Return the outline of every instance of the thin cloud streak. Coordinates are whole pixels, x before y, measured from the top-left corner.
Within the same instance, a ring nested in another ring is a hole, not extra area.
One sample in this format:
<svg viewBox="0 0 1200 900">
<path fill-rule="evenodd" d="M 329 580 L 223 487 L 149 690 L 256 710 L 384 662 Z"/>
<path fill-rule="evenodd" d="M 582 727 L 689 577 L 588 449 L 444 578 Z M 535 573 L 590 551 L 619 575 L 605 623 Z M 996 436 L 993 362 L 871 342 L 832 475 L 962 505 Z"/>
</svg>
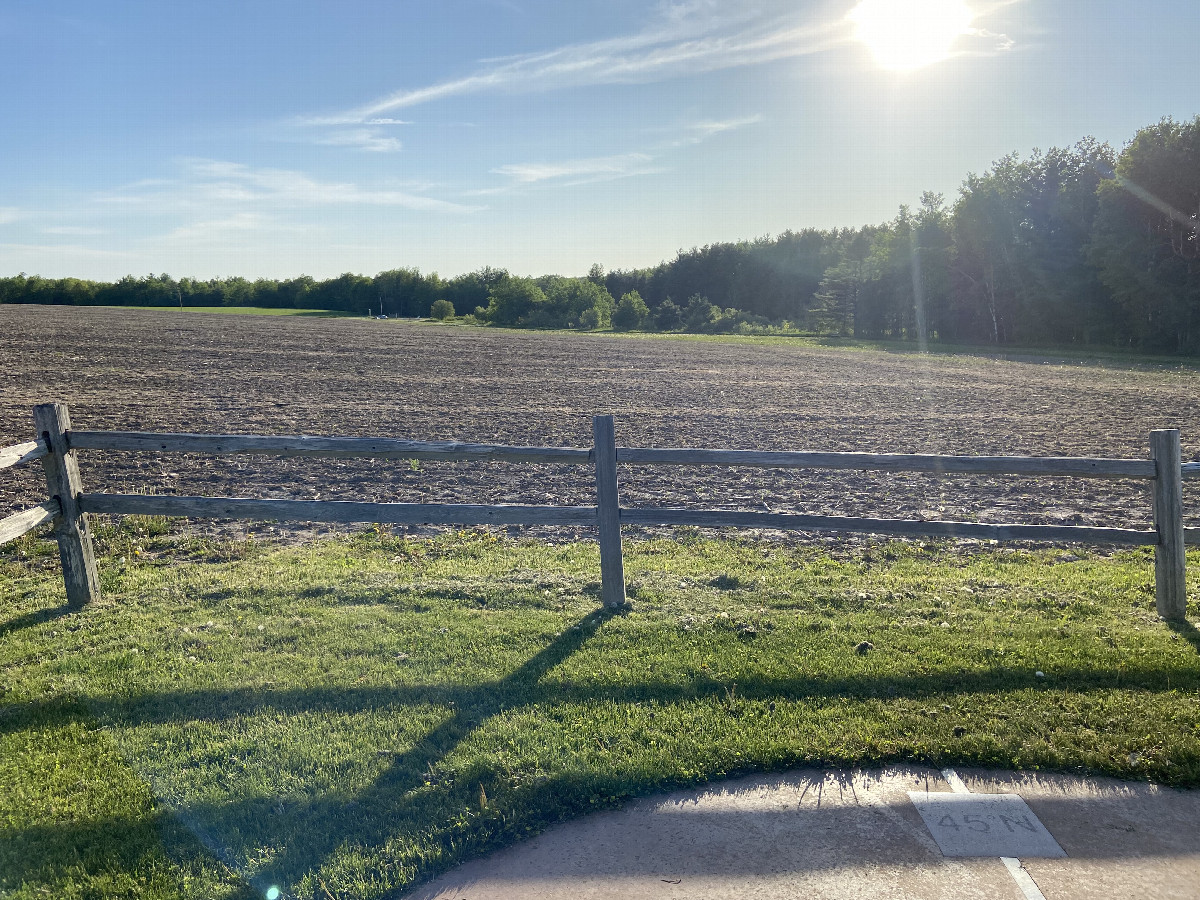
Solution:
<svg viewBox="0 0 1200 900">
<path fill-rule="evenodd" d="M 512 178 L 515 184 L 527 184 L 569 178 L 574 180 L 558 182 L 570 186 L 658 173 L 665 170 L 655 162 L 671 151 L 698 144 L 716 135 L 758 123 L 763 119 L 759 114 L 742 118 L 722 121 L 704 120 L 684 126 L 682 137 L 663 142 L 645 150 L 607 156 L 556 161 L 509 164 L 492 169 L 492 173 Z M 515 185 L 506 187 L 471 191 L 470 195 L 482 195 L 506 192 Z"/>
<path fill-rule="evenodd" d="M 157 208 L 165 212 L 182 208 L 225 209 L 238 204 L 252 204 L 257 208 L 293 209 L 321 206 L 346 206 L 353 205 L 395 207 L 409 210 L 451 213 L 466 213 L 478 211 L 480 207 L 473 207 L 395 189 L 371 189 L 347 182 L 321 182 L 297 171 L 267 168 L 253 168 L 244 164 L 217 160 L 190 160 L 185 163 L 185 177 L 178 181 L 156 181 L 96 197 L 100 203 Z"/>
<path fill-rule="evenodd" d="M 354 148 L 368 152 L 399 152 L 403 146 L 399 139 L 381 136 L 375 128 L 365 128 L 341 131 L 337 131 L 323 137 L 315 139 L 315 143 L 322 145 Z"/>
<path fill-rule="evenodd" d="M 1015 42 L 1012 38 L 1005 34 L 993 32 L 986 29 L 977 28 L 973 28 L 966 33 L 969 37 L 982 39 L 990 42 L 994 42 L 994 46 L 991 48 L 992 52 L 1004 52 L 1011 51 L 1015 46 Z"/>
<path fill-rule="evenodd" d="M 654 157 L 644 153 L 628 153 L 613 156 L 578 159 L 550 163 L 546 162 L 504 165 L 492 170 L 493 173 L 510 177 L 521 183 L 529 183 L 565 177 L 597 176 L 625 177 L 643 172 Z"/>
<path fill-rule="evenodd" d="M 762 121 L 762 115 L 756 115 L 735 119 L 720 121 L 706 120 L 690 124 L 685 130 L 685 136 L 672 141 L 668 146 L 674 148 L 698 144 L 718 134 L 739 129 Z"/>
<path fill-rule="evenodd" d="M 307 118 L 303 125 L 338 125 L 363 124 L 393 111 L 454 96 L 499 90 L 524 92 L 613 83 L 642 83 L 814 54 L 844 45 L 850 41 L 850 28 L 844 20 L 812 23 L 797 22 L 794 17 L 781 17 L 762 24 L 743 16 L 735 19 L 709 16 L 697 21 L 684 15 L 666 27 L 602 41 L 567 46 L 543 52 L 495 60 L 487 68 L 467 76 L 394 93 L 373 102 L 332 116 Z M 728 34 L 714 33 L 732 25 L 738 30 Z"/>
<path fill-rule="evenodd" d="M 54 226 L 42 228 L 42 233 L 55 235 L 74 236 L 96 236 L 108 233 L 106 229 L 92 227 L 78 226 Z"/>
<path fill-rule="evenodd" d="M 253 212 L 240 212 L 224 218 L 196 222 L 176 228 L 166 234 L 148 239 L 144 243 L 158 245 L 181 244 L 192 246 L 199 244 L 225 244 L 232 235 L 237 235 L 239 240 L 247 234 L 271 231 L 288 231 L 295 232 L 306 230 L 296 226 L 284 226 L 272 221 L 261 214 Z"/>
</svg>

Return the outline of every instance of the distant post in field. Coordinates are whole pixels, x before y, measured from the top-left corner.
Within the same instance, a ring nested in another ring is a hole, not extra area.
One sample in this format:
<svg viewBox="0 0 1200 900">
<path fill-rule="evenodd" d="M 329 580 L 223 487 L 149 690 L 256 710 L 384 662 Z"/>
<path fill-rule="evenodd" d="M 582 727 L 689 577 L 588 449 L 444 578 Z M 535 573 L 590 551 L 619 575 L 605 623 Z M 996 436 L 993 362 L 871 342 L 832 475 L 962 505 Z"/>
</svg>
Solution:
<svg viewBox="0 0 1200 900">
<path fill-rule="evenodd" d="M 1180 432 L 1175 428 L 1151 431 L 1151 454 L 1156 464 L 1153 511 L 1158 540 L 1155 550 L 1156 611 L 1164 619 L 1182 620 L 1186 614 L 1185 537 L 1183 522 Z"/>
<path fill-rule="evenodd" d="M 62 515 L 54 523 L 54 533 L 58 543 L 68 603 L 73 606 L 81 606 L 99 597 L 99 580 L 86 515 L 80 511 L 78 501 L 82 488 L 75 452 L 68 445 L 70 422 L 68 410 L 65 404 L 42 404 L 34 407 L 34 421 L 39 437 L 44 440 L 49 451 L 43 462 L 50 497 L 59 501 Z"/>
<path fill-rule="evenodd" d="M 607 607 L 622 607 L 626 602 L 620 524 L 620 514 L 616 464 L 615 425 L 613 415 L 593 417 L 594 451 L 602 585 L 602 600 Z"/>
</svg>

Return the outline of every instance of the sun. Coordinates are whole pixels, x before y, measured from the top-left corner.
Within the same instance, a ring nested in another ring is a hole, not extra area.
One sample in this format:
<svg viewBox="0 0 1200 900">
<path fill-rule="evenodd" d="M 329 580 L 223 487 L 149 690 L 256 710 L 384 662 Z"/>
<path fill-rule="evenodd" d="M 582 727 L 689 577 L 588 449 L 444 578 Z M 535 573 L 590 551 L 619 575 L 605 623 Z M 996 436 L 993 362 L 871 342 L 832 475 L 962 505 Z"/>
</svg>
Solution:
<svg viewBox="0 0 1200 900">
<path fill-rule="evenodd" d="M 880 67 L 896 71 L 911 71 L 943 60 L 950 57 L 955 40 L 970 31 L 974 15 L 964 0 L 862 0 L 847 16 L 855 29 L 855 37 L 867 46 Z"/>
</svg>

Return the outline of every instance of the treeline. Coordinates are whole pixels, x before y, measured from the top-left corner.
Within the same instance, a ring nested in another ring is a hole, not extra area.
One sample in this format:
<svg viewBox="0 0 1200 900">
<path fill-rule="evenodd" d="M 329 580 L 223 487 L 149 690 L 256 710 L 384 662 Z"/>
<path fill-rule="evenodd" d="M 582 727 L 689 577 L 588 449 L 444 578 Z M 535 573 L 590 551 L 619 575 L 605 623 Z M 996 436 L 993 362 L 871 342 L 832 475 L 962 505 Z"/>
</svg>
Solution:
<svg viewBox="0 0 1200 900">
<path fill-rule="evenodd" d="M 167 275 L 127 276 L 112 284 L 72 278 L 53 279 L 24 275 L 0 279 L 0 303 L 28 303 L 131 306 L 252 306 L 270 308 L 318 309 L 379 315 L 381 308 L 389 315 L 407 317 L 428 316 L 433 302 L 446 298 L 458 309 L 468 312 L 480 305 L 488 305 L 491 287 L 510 278 L 504 270 L 487 268 L 445 281 L 436 274 L 424 275 L 415 269 L 390 270 L 371 277 L 347 274 L 320 282 L 307 275 L 285 280 L 232 278 L 203 280 L 187 278 L 177 280 Z"/>
<path fill-rule="evenodd" d="M 127 277 L 115 283 L 19 276 L 0 280 L 0 302 L 93 304 L 294 307 L 406 316 L 471 316 L 473 321 L 504 326 L 755 332 L 778 330 L 906 340 L 1028 345 L 1043 344 L 1120 347 L 1155 352 L 1200 354 L 1200 121 L 1199 117 L 1185 124 L 1168 119 L 1140 131 L 1120 153 L 1092 139 L 1022 158 L 1015 154 L 997 161 L 986 173 L 968 176 L 953 204 L 932 192 L 885 224 L 854 229 L 788 231 L 774 238 L 693 248 L 654 268 L 606 272 L 597 264 L 586 278 L 521 278 L 491 267 L 449 279 L 399 268 L 370 277 L 347 274 L 330 280 L 175 280 L 167 276 Z"/>
</svg>

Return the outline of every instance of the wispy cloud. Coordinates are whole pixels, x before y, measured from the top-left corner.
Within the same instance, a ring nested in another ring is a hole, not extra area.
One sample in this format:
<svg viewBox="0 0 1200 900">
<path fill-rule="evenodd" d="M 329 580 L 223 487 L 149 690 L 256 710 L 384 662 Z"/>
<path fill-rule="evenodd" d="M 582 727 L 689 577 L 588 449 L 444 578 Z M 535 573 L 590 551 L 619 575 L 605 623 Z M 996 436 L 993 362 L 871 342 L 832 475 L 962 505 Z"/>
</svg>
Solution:
<svg viewBox="0 0 1200 900">
<path fill-rule="evenodd" d="M 260 212 L 242 211 L 228 216 L 192 222 L 173 229 L 165 234 L 153 237 L 142 243 L 154 245 L 179 245 L 191 247 L 210 245 L 223 245 L 233 241 L 245 240 L 247 236 L 268 233 L 299 232 L 310 231 L 308 227 L 286 223 Z"/>
<path fill-rule="evenodd" d="M 17 221 L 22 218 L 22 212 L 20 208 L 16 207 L 0 207 L 0 225 L 6 225 Z"/>
<path fill-rule="evenodd" d="M 42 229 L 42 233 L 55 235 L 70 236 L 96 236 L 106 234 L 108 230 L 94 227 L 76 226 L 53 226 Z"/>
<path fill-rule="evenodd" d="M 362 128 L 335 131 L 324 136 L 316 138 L 315 142 L 323 145 L 349 147 L 369 152 L 397 152 L 401 150 L 403 145 L 399 139 L 383 136 L 374 128 Z"/>
<path fill-rule="evenodd" d="M 382 188 L 365 187 L 352 182 L 331 182 L 318 180 L 298 171 L 269 168 L 256 168 L 244 164 L 218 160 L 193 159 L 184 162 L 183 178 L 176 180 L 153 180 L 101 195 L 96 198 L 100 203 L 159 208 L 165 211 L 182 209 L 235 212 L 238 206 L 253 206 L 255 211 L 274 209 L 298 209 L 325 206 L 378 206 L 420 211 L 451 213 L 471 212 L 479 208 L 446 201 L 390 186 Z"/>
<path fill-rule="evenodd" d="M 607 177 L 624 177 L 654 171 L 648 167 L 654 157 L 645 153 L 627 153 L 612 156 L 577 159 L 554 162 L 542 162 L 504 165 L 492 170 L 496 174 L 507 176 L 521 183 L 530 183 L 552 179 L 600 176 Z"/>
<path fill-rule="evenodd" d="M 974 41 L 968 52 L 974 55 L 990 55 L 995 53 L 1011 51 L 1015 46 L 1015 41 L 1006 34 L 994 32 L 983 28 L 972 28 L 967 33 L 967 37 Z"/>
<path fill-rule="evenodd" d="M 742 7 L 731 13 L 726 5 L 705 2 L 672 4 L 662 7 L 654 25 L 634 34 L 483 62 L 480 69 L 466 76 L 397 91 L 362 106 L 331 115 L 310 117 L 303 122 L 314 126 L 364 124 L 398 110 L 450 97 L 492 91 L 528 92 L 596 84 L 643 83 L 817 53 L 844 44 L 850 39 L 850 26 L 842 19 L 812 22 L 793 12 L 768 14 Z"/>
<path fill-rule="evenodd" d="M 653 174 L 665 171 L 659 160 L 672 151 L 700 143 L 716 135 L 760 122 L 762 116 L 755 115 L 723 121 L 704 120 L 687 124 L 676 130 L 676 137 L 660 142 L 642 150 L 606 156 L 502 165 L 490 171 L 509 178 L 516 184 L 529 184 L 550 181 L 571 185 Z M 474 191 L 473 195 L 503 192 L 511 188 L 511 184 L 508 188 L 497 188 Z"/>
<path fill-rule="evenodd" d="M 684 127 L 682 136 L 671 142 L 669 146 L 676 147 L 698 144 L 714 136 L 722 133 L 736 130 L 762 121 L 762 116 L 757 114 L 750 116 L 725 120 L 704 120 L 692 123 Z"/>
<path fill-rule="evenodd" d="M 1016 48 L 1016 41 L 1007 34 L 991 30 L 980 23 L 1010 7 L 1024 5 L 1029 0 L 991 0 L 991 2 L 975 2 L 971 4 L 973 19 L 973 25 L 966 33 L 959 47 L 953 55 L 984 57 L 1012 51 Z"/>
</svg>

